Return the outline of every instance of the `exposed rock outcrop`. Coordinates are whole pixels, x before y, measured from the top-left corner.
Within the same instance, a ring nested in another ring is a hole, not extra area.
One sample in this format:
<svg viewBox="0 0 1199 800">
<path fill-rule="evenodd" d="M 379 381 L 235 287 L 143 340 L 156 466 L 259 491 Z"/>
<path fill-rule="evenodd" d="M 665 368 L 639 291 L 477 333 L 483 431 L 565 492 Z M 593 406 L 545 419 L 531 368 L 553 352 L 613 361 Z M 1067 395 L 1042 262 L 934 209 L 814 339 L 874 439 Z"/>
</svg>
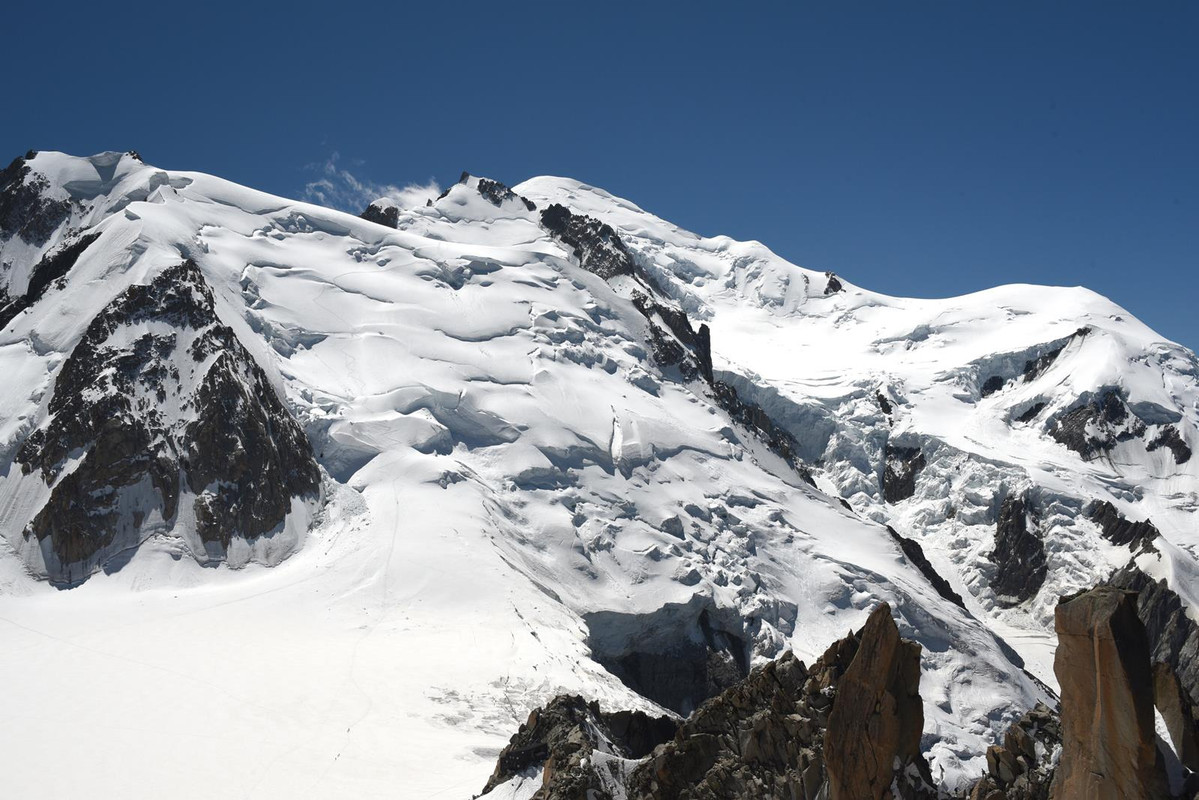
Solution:
<svg viewBox="0 0 1199 800">
<path fill-rule="evenodd" d="M 1148 638 L 1137 614 L 1137 595 L 1104 585 L 1063 600 L 1056 609 L 1055 622 L 1058 644 L 1054 667 L 1061 689 L 1062 752 L 1052 790 L 1055 800 L 1097 800 L 1129 798 L 1156 800 L 1170 797 L 1163 763 L 1156 749 L 1153 704 L 1153 679 Z"/>
<path fill-rule="evenodd" d="M 1163 447 L 1169 449 L 1174 457 L 1175 463 L 1180 464 L 1186 463 L 1191 458 L 1192 452 L 1191 448 L 1183 439 L 1177 428 L 1173 425 L 1164 425 L 1154 438 L 1147 444 L 1146 449 L 1151 452 Z"/>
<path fill-rule="evenodd" d="M 1044 582 L 1047 572 L 1047 561 L 1042 540 L 1029 526 L 1030 509 L 1023 497 L 1009 496 L 1002 503 L 997 522 L 995 545 L 991 558 L 997 567 L 992 586 L 1001 605 L 1016 605 L 1034 596 Z"/>
<path fill-rule="evenodd" d="M 926 556 L 920 544 L 913 539 L 901 535 L 890 526 L 886 526 L 893 540 L 899 544 L 905 556 L 916 566 L 935 589 L 941 597 L 965 609 L 963 598 L 955 591 L 945 578 L 938 573 Z"/>
<path fill-rule="evenodd" d="M 923 724 L 923 705 L 919 692 L 921 648 L 916 642 L 901 640 L 888 604 L 881 604 L 871 615 L 858 637 L 858 650 L 844 675 L 838 680 L 836 694 L 824 740 L 824 758 L 828 776 L 830 800 L 880 800 L 893 797 L 893 782 L 901 787 L 901 796 L 912 797 L 931 791 L 931 778 L 919 747 Z"/>
<path fill-rule="evenodd" d="M 760 406 L 745 400 L 731 384 L 716 379 L 712 385 L 713 395 L 720 407 L 727 412 L 732 419 L 758 435 L 767 445 L 774 452 L 795 468 L 809 485 L 815 486 L 815 482 L 800 460 L 798 442 L 790 432 L 776 423 Z"/>
<path fill-rule="evenodd" d="M 479 193 L 486 199 L 498 207 L 505 201 L 518 201 L 529 211 L 536 211 L 536 205 L 529 199 L 517 194 L 506 185 L 498 181 L 480 177 L 477 186 Z"/>
<path fill-rule="evenodd" d="M 273 531 L 285 518 L 295 497 L 315 497 L 319 492 L 319 471 L 305 434 L 279 400 L 264 373 L 234 334 L 216 315 L 212 293 L 195 263 L 188 261 L 162 271 L 150 284 L 131 287 L 97 315 L 58 373 L 49 407 L 50 418 L 27 438 L 15 457 L 26 475 L 38 471 L 52 492 L 24 535 L 40 542 L 48 578 L 65 583 L 81 580 L 118 551 L 136 546 L 147 521 L 169 528 L 174 523 L 183 491 L 195 498 L 191 508 L 202 561 L 221 560 L 234 538 L 250 540 Z"/>
<path fill-rule="evenodd" d="M 398 227 L 399 213 L 399 207 L 389 200 L 375 200 L 359 215 L 362 219 L 389 227 L 394 229 Z"/>
<path fill-rule="evenodd" d="M 798 460 L 796 438 L 770 418 L 762 408 L 742 398 L 735 387 L 714 377 L 709 327 L 701 323 L 696 329 L 682 310 L 653 296 L 659 291 L 654 279 L 638 267 L 630 250 L 610 226 L 586 215 L 575 214 L 561 204 L 552 204 L 541 212 L 542 225 L 556 238 L 571 247 L 581 266 L 606 280 L 619 276 L 637 276 L 650 292 L 634 292 L 632 301 L 650 324 L 649 336 L 654 359 L 662 367 L 677 367 L 684 380 L 704 379 L 711 387 L 714 399 L 732 418 L 759 436 L 771 449 L 799 471 L 804 480 L 814 485 L 810 475 Z"/>
<path fill-rule="evenodd" d="M 1027 360 L 1022 371 L 1022 376 L 1025 382 L 1033 380 L 1044 372 L 1054 363 L 1065 347 L 1064 344 L 1049 350 L 1034 358 Z M 1084 328 L 1076 332 L 1075 336 L 1085 336 L 1089 331 Z"/>
<path fill-rule="evenodd" d="M 918 692 L 920 645 L 901 639 L 887 604 L 878 605 L 861 631 L 833 644 L 809 670 L 789 652 L 750 673 L 746 678 L 705 703 L 680 725 L 628 713 L 622 722 L 575 697 L 559 697 L 529 719 L 502 754 L 486 792 L 518 776 L 542 776 L 541 788 L 532 797 L 578 800 L 682 800 L 813 800 L 817 798 L 932 798 L 936 796 L 919 745 L 923 724 L 923 706 Z"/>
<path fill-rule="evenodd" d="M 621 795 L 630 767 L 676 733 L 677 723 L 667 717 L 653 717 L 637 711 L 602 712 L 597 704 L 571 694 L 555 697 L 546 707 L 533 711 L 499 756 L 496 768 L 484 789 L 484 794 L 520 775 L 541 773 L 541 787 L 533 797 L 537 800 L 591 800 Z"/>
<path fill-rule="evenodd" d="M 1108 501 L 1100 501 L 1092 504 L 1088 511 L 1089 518 L 1100 526 L 1103 536 L 1114 544 L 1121 546 L 1127 546 L 1135 552 L 1158 537 L 1160 533 L 1150 520 L 1132 522 L 1121 516 L 1114 505 Z"/>
<path fill-rule="evenodd" d="M 1062 444 L 1081 455 L 1084 460 L 1089 460 L 1114 448 L 1118 443 L 1142 436 L 1146 429 L 1144 422 L 1131 413 L 1119 391 L 1107 390 L 1097 397 L 1066 412 L 1052 422 L 1048 431 L 1049 435 Z"/>
<path fill-rule="evenodd" d="M 15 159 L 0 174 L 0 240 L 18 236 L 22 241 L 35 246 L 44 245 L 59 227 L 70 215 L 72 206 L 70 200 L 47 197 L 49 184 L 44 177 L 32 171 L 28 163 L 38 155 L 35 151 L 29 151 L 24 157 Z"/>
<path fill-rule="evenodd" d="M 656 301 L 643 293 L 638 292 L 633 295 L 633 303 L 650 323 L 650 337 L 655 361 L 661 366 L 677 366 L 686 380 L 694 380 L 702 377 L 708 384 L 713 382 L 710 330 L 706 324 L 701 324 L 697 330 L 692 327 L 690 321 L 682 310 Z"/>
<path fill-rule="evenodd" d="M 0 293 L 0 328 L 7 326 L 9 322 L 24 310 L 39 300 L 53 283 L 66 276 L 86 249 L 99 238 L 99 232 L 92 231 L 76 237 L 44 256 L 34 267 L 30 275 L 28 285 L 24 293 L 15 297 L 9 297 L 7 292 Z"/>
<path fill-rule="evenodd" d="M 629 798 L 669 798 L 814 797 L 824 782 L 821 733 L 827 719 L 831 681 L 823 681 L 814 670 L 811 674 L 792 654 L 788 653 L 753 673 L 745 681 L 706 704 L 680 726 L 676 735 L 630 775 Z"/>
<path fill-rule="evenodd" d="M 632 276 L 636 270 L 632 254 L 609 225 L 589 216 L 574 213 L 561 204 L 552 204 L 541 212 L 542 225 L 555 237 L 571 248 L 583 268 L 607 280 L 620 275 Z"/>
<path fill-rule="evenodd" d="M 1179 760 L 1189 770 L 1199 773 L 1199 727 L 1196 720 L 1196 708 L 1188 693 L 1183 687 L 1174 669 L 1168 663 L 1158 662 L 1154 664 L 1154 704 L 1162 716 Z"/>
<path fill-rule="evenodd" d="M 882 488 L 884 499 L 887 503 L 896 503 L 911 497 L 915 494 L 916 479 L 926 463 L 922 449 L 918 447 L 904 447 L 888 443 L 885 448 L 884 456 L 885 460 L 882 481 Z"/>
</svg>

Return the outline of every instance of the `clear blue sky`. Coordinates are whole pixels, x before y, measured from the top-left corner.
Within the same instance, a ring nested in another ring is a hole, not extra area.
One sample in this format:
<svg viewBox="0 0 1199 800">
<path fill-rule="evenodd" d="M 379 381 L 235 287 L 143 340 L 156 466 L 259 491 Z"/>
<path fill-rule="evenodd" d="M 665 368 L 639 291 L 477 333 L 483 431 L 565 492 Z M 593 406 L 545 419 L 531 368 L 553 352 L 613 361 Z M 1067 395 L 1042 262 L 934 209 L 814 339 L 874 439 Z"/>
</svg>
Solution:
<svg viewBox="0 0 1199 800">
<path fill-rule="evenodd" d="M 921 2 L 788 4 L 400 2 L 380 4 L 18 3 L 6 5 L 0 61 L 6 84 L 0 106 L 0 158 L 6 161 L 30 148 L 88 152 L 133 148 L 161 167 L 207 171 L 280 194 L 298 196 L 332 154 L 360 180 L 372 183 L 452 182 L 463 169 L 513 183 L 537 174 L 569 175 L 608 189 L 694 231 L 757 239 L 804 267 L 834 270 L 862 286 L 894 294 L 945 296 L 1015 281 L 1087 286 L 1108 295 L 1172 339 L 1199 346 L 1199 3 Z"/>
</svg>

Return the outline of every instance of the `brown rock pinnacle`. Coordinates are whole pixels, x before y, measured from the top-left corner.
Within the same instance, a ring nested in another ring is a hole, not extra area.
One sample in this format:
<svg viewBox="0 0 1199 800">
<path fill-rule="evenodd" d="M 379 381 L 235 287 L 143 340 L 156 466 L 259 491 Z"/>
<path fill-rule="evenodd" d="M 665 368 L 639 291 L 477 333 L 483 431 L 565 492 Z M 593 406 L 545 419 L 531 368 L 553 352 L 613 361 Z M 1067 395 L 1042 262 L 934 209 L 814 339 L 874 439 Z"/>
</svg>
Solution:
<svg viewBox="0 0 1199 800">
<path fill-rule="evenodd" d="M 926 769 L 919 748 L 923 725 L 923 708 L 919 690 L 921 648 L 918 643 L 901 640 L 889 606 L 883 602 L 873 611 L 861 632 L 857 654 L 839 683 L 836 700 L 830 714 L 823 747 L 831 800 L 880 800 L 891 796 L 895 764 L 907 765 L 915 762 Z"/>
<path fill-rule="evenodd" d="M 1154 681 L 1146 632 L 1137 615 L 1137 595 L 1104 585 L 1063 601 L 1057 606 L 1055 626 L 1059 641 L 1054 667 L 1061 689 L 1062 752 L 1053 787 L 1054 800 L 1119 800 L 1123 798 L 1166 799 L 1169 795 L 1164 769 L 1155 746 L 1153 700 Z"/>
</svg>

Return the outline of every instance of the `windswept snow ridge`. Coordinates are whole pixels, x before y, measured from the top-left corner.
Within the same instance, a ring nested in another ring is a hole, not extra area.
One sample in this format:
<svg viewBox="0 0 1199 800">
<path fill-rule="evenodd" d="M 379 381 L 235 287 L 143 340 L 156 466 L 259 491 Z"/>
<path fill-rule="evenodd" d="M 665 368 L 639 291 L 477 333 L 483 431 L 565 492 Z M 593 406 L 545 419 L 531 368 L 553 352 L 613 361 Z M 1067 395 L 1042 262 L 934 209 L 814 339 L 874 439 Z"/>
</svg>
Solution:
<svg viewBox="0 0 1199 800">
<path fill-rule="evenodd" d="M 905 635 L 923 645 L 924 746 L 935 776 L 952 786 L 983 771 L 985 747 L 1040 699 L 1052 677 L 1048 624 L 1058 594 L 1097 582 L 1133 556 L 1123 533 L 1140 520 L 1136 542 L 1157 542 L 1171 575 L 1194 575 L 1198 370 L 1194 357 L 1087 290 L 1012 286 L 946 301 L 891 299 L 783 261 L 760 244 L 695 236 L 602 191 L 564 178 L 537 178 L 513 187 L 468 175 L 427 207 L 377 203 L 362 218 L 253 191 L 204 174 L 159 171 L 127 153 L 78 158 L 46 152 L 19 159 L 0 176 L 0 362 L 6 374 L 0 411 L 0 662 L 32 688 L 8 699 L 7 782 L 15 794 L 139 793 L 170 796 L 470 797 L 528 710 L 568 692 L 617 708 L 685 712 L 787 648 L 809 662 L 886 600 Z M 136 785 L 118 763 L 139 752 Z M 147 297 L 145 312 L 120 315 L 131 297 Z M 81 768 L 55 769 L 63 751 Z M 510 796 L 535 792 L 531 775 Z M 202 755 L 219 747 L 219 771 Z"/>
</svg>

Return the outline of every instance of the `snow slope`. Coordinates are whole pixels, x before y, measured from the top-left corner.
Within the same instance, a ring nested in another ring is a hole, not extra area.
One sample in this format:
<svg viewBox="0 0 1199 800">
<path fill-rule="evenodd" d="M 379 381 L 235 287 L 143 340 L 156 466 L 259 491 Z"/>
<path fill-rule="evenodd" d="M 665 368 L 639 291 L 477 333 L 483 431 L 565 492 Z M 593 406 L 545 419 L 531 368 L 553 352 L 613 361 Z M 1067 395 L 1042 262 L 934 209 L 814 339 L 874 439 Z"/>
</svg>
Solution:
<svg viewBox="0 0 1199 800">
<path fill-rule="evenodd" d="M 1194 574 L 1188 522 L 1195 497 L 1195 467 L 1145 443 L 1165 423 L 1195 441 L 1195 358 L 1086 290 L 1007 287 L 944 302 L 887 298 L 784 262 L 760 244 L 694 236 L 603 192 L 567 179 L 537 178 L 513 188 L 520 197 L 488 199 L 474 178 L 453 187 L 432 206 L 398 211 L 396 229 L 195 173 L 166 172 L 114 153 L 85 159 L 44 152 L 28 163 L 44 194 L 70 210 L 42 245 L 11 237 L 0 248 L 9 296 L 25 293 L 34 262 L 83 231 L 98 234 L 65 276 L 11 320 L 0 335 L 0 456 L 0 667 L 13 677 L 0 742 L 6 786 L 19 796 L 470 797 L 482 788 L 498 751 L 532 708 L 567 690 L 615 707 L 658 709 L 599 663 L 668 643 L 735 642 L 755 664 L 790 648 L 809 661 L 886 599 L 897 611 L 902 632 L 924 644 L 925 745 L 935 772 L 952 784 L 982 771 L 985 746 L 1044 694 L 998 637 L 1007 637 L 1040 680 L 1052 681 L 1045 625 L 1057 592 L 1090 583 L 1129 558 L 1083 513 L 1086 502 L 1107 497 L 1132 519 L 1152 518 L 1167 539 L 1175 574 Z M 183 519 L 153 519 L 140 545 L 69 591 L 41 579 L 25 530 L 50 488 L 12 461 L 25 438 L 47 418 L 55 377 L 95 316 L 128 289 L 187 259 L 195 261 L 212 291 L 219 320 L 233 330 L 307 434 L 323 475 L 322 502 L 294 505 L 285 531 L 250 540 L 221 566 L 198 548 Z M 790 432 L 819 489 L 722 408 L 707 383 L 654 360 L 654 320 L 636 307 L 645 293 L 709 325 L 717 374 Z M 1002 497 L 1027 491 L 1049 559 L 1045 583 L 1031 599 L 1008 608 L 990 588 L 996 517 Z M 1088 461 L 1046 435 L 1044 426 L 1087 394 L 1113 387 L 1153 427 Z M 554 202 L 612 225 L 641 273 L 601 279 L 542 224 L 539 212 Z M 886 503 L 880 486 L 890 441 L 924 453 L 911 496 Z M 941 596 L 883 525 L 922 542 L 930 562 L 966 600 L 964 610 Z M 1065 339 L 1063 352 L 1030 382 L 1018 375 L 1027 358 Z M 1013 423 L 1034 401 L 1044 402 L 1042 422 Z M 1000 372 L 1007 383 L 982 398 L 980 384 Z"/>
</svg>

